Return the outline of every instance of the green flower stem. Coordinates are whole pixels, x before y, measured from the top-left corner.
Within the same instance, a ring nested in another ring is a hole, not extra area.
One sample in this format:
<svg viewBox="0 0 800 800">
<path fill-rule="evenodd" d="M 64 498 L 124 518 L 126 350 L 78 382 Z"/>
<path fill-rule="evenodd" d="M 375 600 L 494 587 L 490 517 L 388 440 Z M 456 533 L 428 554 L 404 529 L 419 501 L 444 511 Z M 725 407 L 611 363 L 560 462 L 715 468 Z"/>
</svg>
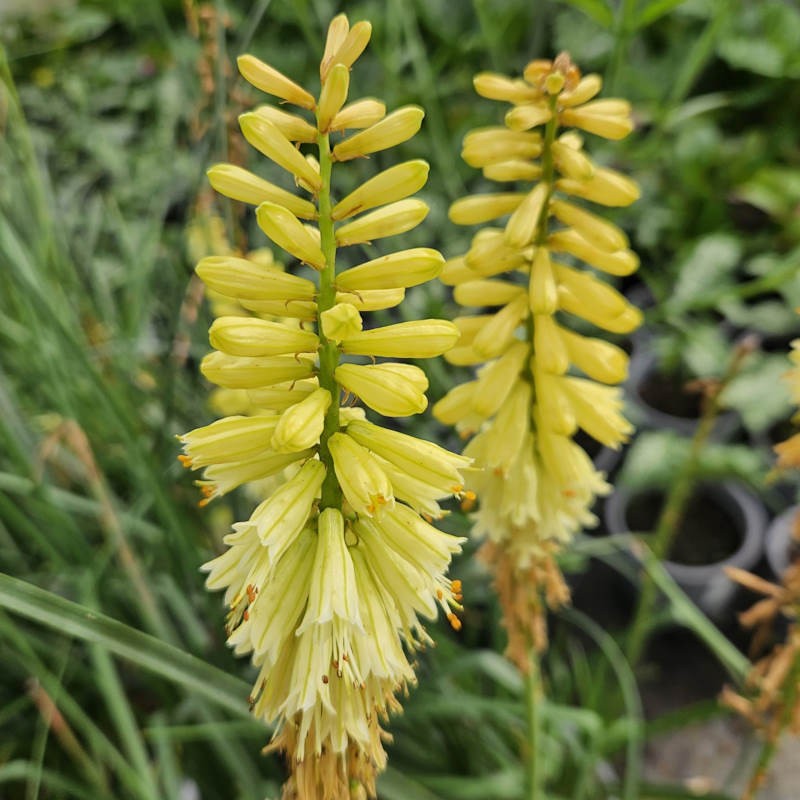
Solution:
<svg viewBox="0 0 800 800">
<path fill-rule="evenodd" d="M 325 416 L 323 431 L 320 439 L 319 456 L 326 469 L 326 475 L 322 485 L 320 508 L 341 508 L 342 498 L 328 444 L 330 437 L 339 430 L 339 387 L 333 374 L 339 362 L 339 351 L 336 343 L 327 340 L 322 330 L 321 314 L 336 304 L 335 274 L 336 244 L 331 209 L 331 183 L 332 161 L 328 134 L 320 134 L 318 138 L 320 173 L 322 184 L 318 195 L 319 223 L 322 251 L 325 257 L 325 266 L 321 273 L 318 300 L 318 332 L 320 340 L 319 359 L 319 385 L 331 394 L 332 401 Z"/>
<path fill-rule="evenodd" d="M 539 769 L 540 759 L 542 726 L 541 711 L 541 701 L 543 695 L 539 660 L 537 650 L 532 647 L 529 656 L 529 670 L 526 689 L 528 729 L 527 776 L 528 800 L 541 800 L 543 796 L 543 772 Z"/>
</svg>

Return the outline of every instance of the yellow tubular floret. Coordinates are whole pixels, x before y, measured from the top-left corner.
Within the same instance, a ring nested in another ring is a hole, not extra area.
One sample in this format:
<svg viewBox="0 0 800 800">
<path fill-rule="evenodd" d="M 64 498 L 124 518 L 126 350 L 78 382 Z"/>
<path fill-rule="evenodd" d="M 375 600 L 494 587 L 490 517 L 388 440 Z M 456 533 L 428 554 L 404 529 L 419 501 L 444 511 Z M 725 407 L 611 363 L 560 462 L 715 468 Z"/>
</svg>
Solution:
<svg viewBox="0 0 800 800">
<path fill-rule="evenodd" d="M 421 223 L 428 213 L 429 209 L 425 202 L 415 199 L 406 199 L 391 204 L 357 218 L 350 222 L 343 225 L 336 230 L 336 241 L 339 246 L 347 246 L 355 244 L 370 242 L 377 239 L 395 235 L 409 231 Z"/>
<path fill-rule="evenodd" d="M 333 119 L 343 106 L 347 98 L 349 87 L 349 68 L 343 64 L 339 63 L 334 65 L 330 70 L 323 84 L 317 114 L 318 130 L 323 133 L 327 132 Z"/>
<path fill-rule="evenodd" d="M 285 207 L 298 217 L 304 219 L 315 219 L 317 214 L 316 208 L 312 203 L 289 192 L 237 166 L 230 164 L 217 164 L 206 172 L 213 188 L 220 193 L 233 199 L 253 205 L 258 205 L 264 202 L 273 202 Z"/>
<path fill-rule="evenodd" d="M 283 135 L 292 142 L 303 143 L 311 143 L 316 141 L 318 133 L 317 129 L 300 116 L 286 112 L 269 105 L 264 105 L 256 108 L 252 113 L 274 124 Z"/>
<path fill-rule="evenodd" d="M 362 332 L 342 342 L 341 345 L 343 352 L 355 355 L 364 355 L 407 358 L 428 358 L 440 355 L 448 350 L 456 343 L 460 334 L 457 327 L 452 323 L 442 320 L 431 319 L 398 323 Z"/>
<path fill-rule="evenodd" d="M 220 317 L 214 321 L 209 330 L 209 339 L 212 346 L 229 355 L 253 357 L 312 352 L 317 350 L 319 341 L 316 333 L 288 327 L 280 323 L 253 318 L 237 317 Z"/>
<path fill-rule="evenodd" d="M 428 248 L 414 248 L 383 256 L 352 268 L 338 275 L 336 281 L 339 289 L 356 291 L 392 289 L 410 287 L 423 283 L 435 277 L 442 271 L 445 261 L 438 251 Z"/>
<path fill-rule="evenodd" d="M 424 160 L 415 160 L 396 165 L 374 176 L 344 198 L 332 209 L 332 218 L 337 221 L 378 206 L 388 204 L 402 199 L 419 191 L 426 183 L 430 167 Z"/>
<path fill-rule="evenodd" d="M 303 262 L 318 269 L 322 269 L 326 262 L 318 241 L 300 221 L 288 209 L 274 203 L 265 202 L 258 206 L 256 214 L 259 226 L 271 240 Z"/>
<path fill-rule="evenodd" d="M 408 140 L 419 131 L 424 115 L 424 110 L 416 106 L 409 106 L 397 110 L 371 126 L 341 142 L 334 147 L 333 154 L 338 161 L 345 161 L 389 148 Z"/>
<path fill-rule="evenodd" d="M 227 296 L 239 299 L 284 301 L 293 300 L 312 300 L 317 288 L 311 281 L 279 270 L 266 268 L 253 261 L 229 256 L 211 256 L 200 260 L 195 271 L 208 288 Z"/>
<path fill-rule="evenodd" d="M 271 94 L 295 105 L 308 109 L 314 109 L 316 104 L 313 96 L 300 86 L 272 67 L 252 55 L 242 55 L 237 60 L 237 64 L 242 75 L 249 83 L 267 93 Z"/>
</svg>

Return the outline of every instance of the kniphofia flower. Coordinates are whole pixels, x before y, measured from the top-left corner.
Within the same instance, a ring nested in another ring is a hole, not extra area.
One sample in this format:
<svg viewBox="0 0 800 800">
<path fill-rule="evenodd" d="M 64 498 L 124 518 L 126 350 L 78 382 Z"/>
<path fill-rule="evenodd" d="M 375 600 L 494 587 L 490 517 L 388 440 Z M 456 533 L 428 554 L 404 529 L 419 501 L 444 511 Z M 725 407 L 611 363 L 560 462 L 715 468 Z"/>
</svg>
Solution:
<svg viewBox="0 0 800 800">
<path fill-rule="evenodd" d="M 353 245 L 405 232 L 422 222 L 428 207 L 410 196 L 425 184 L 429 166 L 419 159 L 390 167 L 339 199 L 332 182 L 343 162 L 399 144 L 417 133 L 424 113 L 414 105 L 389 114 L 375 99 L 347 102 L 351 66 L 369 42 L 370 23 L 350 24 L 342 14 L 332 21 L 320 67 L 321 89 L 318 98 L 254 56 L 241 56 L 239 70 L 254 86 L 301 110 L 300 114 L 266 105 L 239 118 L 247 141 L 291 176 L 304 193 L 299 196 L 236 165 L 220 164 L 208 170 L 212 186 L 229 197 L 256 206 L 257 222 L 270 241 L 310 268 L 311 279 L 243 258 L 213 256 L 202 259 L 196 271 L 209 288 L 238 302 L 238 310 L 216 319 L 209 334 L 215 350 L 202 361 L 203 375 L 221 387 L 248 393 L 251 413 L 224 418 L 182 436 L 185 466 L 205 469 L 200 484 L 207 501 L 243 484 L 270 487 L 248 520 L 236 523 L 224 540 L 229 549 L 206 565 L 208 588 L 225 590 L 229 644 L 240 654 L 250 653 L 259 672 L 251 699 L 253 714 L 277 726 L 271 748 L 286 752 L 293 771 L 284 796 L 330 800 L 349 798 L 354 783 L 373 796 L 375 775 L 385 764 L 380 721 L 399 706 L 396 695 L 415 681 L 411 652 L 430 641 L 421 620 L 435 617 L 440 607 L 456 628 L 461 586 L 444 575 L 462 540 L 439 531 L 428 520 L 441 515 L 439 500 L 462 491 L 468 458 L 367 421 L 362 410 L 341 402 L 356 397 L 382 415 L 411 416 L 426 408 L 424 372 L 393 359 L 435 357 L 454 345 L 460 334 L 455 324 L 438 320 L 409 321 L 374 329 L 363 322 L 362 312 L 399 305 L 406 289 L 439 275 L 445 260 L 435 249 L 417 248 L 385 255 L 337 272 L 337 261 L 353 262 Z M 300 144 L 317 146 L 313 153 L 300 150 Z M 333 146 L 332 131 L 344 133 Z"/>
<path fill-rule="evenodd" d="M 626 378 L 628 358 L 623 350 L 604 339 L 572 330 L 572 317 L 578 317 L 600 329 L 619 334 L 632 332 L 640 323 L 641 313 L 596 273 L 626 276 L 639 266 L 623 231 L 586 207 L 585 200 L 607 206 L 627 206 L 639 196 L 637 186 L 621 173 L 596 165 L 584 151 L 581 130 L 616 140 L 631 131 L 630 106 L 622 100 L 594 100 L 602 84 L 598 75 L 582 76 L 565 53 L 553 61 L 531 61 L 520 80 L 486 72 L 475 77 L 475 88 L 482 96 L 512 104 L 504 124 L 467 133 L 461 154 L 468 164 L 482 169 L 484 177 L 503 184 L 502 191 L 461 198 L 450 207 L 450 220 L 465 225 L 495 224 L 478 230 L 467 253 L 446 263 L 440 279 L 454 287 L 454 299 L 463 306 L 490 310 L 455 320 L 462 334 L 457 346 L 444 356 L 453 364 L 477 366 L 476 379 L 453 388 L 434 408 L 434 415 L 472 439 L 464 451 L 486 470 L 471 472 L 466 486 L 480 497 L 473 533 L 488 540 L 482 553 L 493 566 L 509 629 L 509 654 L 524 668 L 530 645 L 543 646 L 542 597 L 552 606 L 564 601 L 568 594 L 552 557 L 580 529 L 596 522 L 590 510 L 596 497 L 608 491 L 608 484 L 574 437 L 579 428 L 605 446 L 619 448 L 632 429 L 621 413 L 620 383 Z"/>
</svg>

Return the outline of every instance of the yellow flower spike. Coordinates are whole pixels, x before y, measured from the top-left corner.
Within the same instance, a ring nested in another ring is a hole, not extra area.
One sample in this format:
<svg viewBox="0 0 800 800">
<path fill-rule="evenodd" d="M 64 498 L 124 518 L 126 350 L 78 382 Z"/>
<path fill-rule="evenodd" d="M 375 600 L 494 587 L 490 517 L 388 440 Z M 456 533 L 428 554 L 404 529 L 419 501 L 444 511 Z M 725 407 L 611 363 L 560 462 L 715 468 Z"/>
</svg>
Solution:
<svg viewBox="0 0 800 800">
<path fill-rule="evenodd" d="M 393 417 L 405 417 L 423 412 L 428 405 L 424 393 L 428 387 L 428 383 L 422 371 L 410 365 L 396 365 L 388 364 L 368 365 L 340 364 L 335 371 L 336 380 L 345 390 L 360 398 L 365 404 L 382 415 Z M 407 373 L 403 374 L 392 368 L 398 366 L 417 371 L 412 381 Z"/>
<path fill-rule="evenodd" d="M 524 81 L 510 78 L 500 74 L 488 72 L 483 72 L 473 77 L 473 84 L 477 93 L 485 98 L 516 103 L 524 103 L 531 102 L 539 97 L 540 93 Z"/>
<path fill-rule="evenodd" d="M 388 237 L 409 231 L 421 223 L 427 215 L 429 210 L 427 204 L 420 200 L 414 199 L 406 199 L 388 205 L 375 211 L 366 214 L 336 229 L 336 242 L 341 247 L 370 242 L 376 239 Z"/>
<path fill-rule="evenodd" d="M 349 21 L 346 15 L 342 13 L 333 18 L 328 27 L 323 55 L 320 64 L 320 79 L 324 82 L 329 71 L 336 62 L 334 57 L 346 39 L 350 29 Z"/>
<path fill-rule="evenodd" d="M 336 292 L 336 303 L 345 303 L 353 306 L 359 311 L 376 311 L 394 307 L 400 304 L 405 296 L 405 290 L 401 288 L 366 290 L 356 292 L 352 291 Z"/>
<path fill-rule="evenodd" d="M 269 105 L 262 105 L 253 110 L 253 114 L 274 124 L 285 137 L 292 142 L 303 143 L 309 143 L 316 142 L 318 133 L 317 129 L 300 116 L 286 112 Z"/>
<path fill-rule="evenodd" d="M 512 213 L 522 202 L 526 195 L 516 192 L 512 193 L 505 193 L 474 195 L 457 200 L 450 207 L 448 215 L 452 222 L 462 225 L 477 225 Z"/>
<path fill-rule="evenodd" d="M 525 198 L 510 217 L 505 229 L 505 239 L 507 244 L 514 249 L 520 249 L 525 247 L 533 241 L 536 231 L 540 215 L 550 191 L 549 184 L 540 181 L 535 187 Z"/>
<path fill-rule="evenodd" d="M 347 67 L 351 67 L 363 52 L 367 46 L 371 38 L 372 26 L 368 21 L 361 21 L 352 26 L 344 40 L 336 51 L 332 60 L 334 63 L 341 64 Z"/>
<path fill-rule="evenodd" d="M 423 160 L 413 160 L 394 166 L 378 174 L 364 183 L 348 195 L 334 207 L 331 213 L 334 220 L 338 221 L 378 206 L 401 200 L 419 191 L 426 183 L 429 171 L 429 164 Z"/>
<path fill-rule="evenodd" d="M 618 384 L 624 382 L 628 375 L 628 355 L 620 347 L 600 339 L 583 336 L 559 326 L 559 332 L 567 350 L 569 361 L 593 380 L 608 384 Z"/>
<path fill-rule="evenodd" d="M 590 180 L 595 175 L 595 165 L 580 149 L 574 148 L 562 142 L 553 142 L 552 150 L 556 169 L 566 178 L 581 181 Z"/>
<path fill-rule="evenodd" d="M 472 343 L 475 351 L 486 358 L 492 358 L 498 355 L 506 348 L 513 338 L 515 329 L 528 314 L 528 302 L 524 295 L 520 295 L 493 316 L 476 336 Z"/>
<path fill-rule="evenodd" d="M 565 343 L 556 324 L 552 315 L 543 314 L 534 316 L 534 350 L 539 368 L 546 372 L 561 375 L 567 371 L 569 364 L 569 359 Z"/>
<path fill-rule="evenodd" d="M 395 504 L 390 482 L 376 460 L 368 451 L 345 433 L 335 433 L 328 441 L 337 477 L 345 497 L 355 511 L 368 517 L 380 516 L 384 509 L 393 508 Z"/>
<path fill-rule="evenodd" d="M 195 469 L 207 466 L 214 463 L 245 460 L 268 447 L 279 418 L 272 414 L 248 417 L 244 416 L 230 416 L 177 437 L 184 446 L 185 459 L 188 459 L 187 465 Z"/>
<path fill-rule="evenodd" d="M 326 339 L 337 343 L 358 333 L 362 330 L 363 324 L 362 319 L 357 309 L 352 305 L 344 303 L 338 303 L 320 314 L 320 323 L 322 331 Z"/>
<path fill-rule="evenodd" d="M 577 424 L 591 436 L 602 444 L 610 447 L 617 448 L 628 439 L 629 434 L 633 431 L 633 427 L 621 414 L 623 403 L 620 389 L 616 387 L 603 386 L 587 379 L 567 376 L 563 379 L 560 385 L 562 391 L 566 396 L 574 411 Z"/>
<path fill-rule="evenodd" d="M 385 104 L 378 100 L 371 98 L 366 98 L 347 105 L 339 111 L 330 124 L 330 132 L 336 132 L 351 129 L 361 129 L 370 127 L 384 118 L 386 114 Z"/>
<path fill-rule="evenodd" d="M 540 165 L 531 162 L 520 160 L 510 160 L 490 164 L 483 167 L 482 172 L 485 178 L 498 182 L 527 181 L 532 181 L 541 177 L 542 169 Z"/>
<path fill-rule="evenodd" d="M 471 166 L 480 168 L 514 159 L 525 160 L 538 157 L 543 149 L 541 135 L 537 133 L 510 130 L 500 125 L 469 132 L 463 139 L 461 158 Z"/>
<path fill-rule="evenodd" d="M 374 454 L 384 459 L 416 480 L 438 487 L 445 497 L 463 486 L 464 480 L 461 471 L 471 466 L 472 459 L 454 454 L 430 442 L 423 441 L 415 437 L 385 428 L 366 421 L 354 421 L 347 426 L 347 435 Z"/>
<path fill-rule="evenodd" d="M 596 74 L 589 74 L 580 79 L 578 83 L 572 90 L 562 92 L 558 99 L 559 105 L 563 107 L 573 107 L 578 106 L 590 100 L 602 90 L 602 77 Z"/>
<path fill-rule="evenodd" d="M 349 88 L 349 68 L 343 64 L 335 64 L 329 71 L 323 83 L 317 114 L 318 130 L 323 133 L 328 132 L 332 120 L 341 109 L 346 101 Z"/>
<path fill-rule="evenodd" d="M 629 240 L 623 231 L 615 225 L 605 220 L 601 217 L 566 201 L 554 200 L 551 205 L 552 212 L 561 222 L 573 228 L 585 239 L 597 248 L 610 252 L 629 248 Z"/>
<path fill-rule="evenodd" d="M 213 322 L 209 330 L 209 339 L 212 346 L 226 354 L 233 356 L 258 357 L 311 352 L 316 351 L 319 343 L 317 335 L 309 331 L 290 328 L 280 323 L 253 318 L 239 317 L 220 317 Z"/>
<path fill-rule="evenodd" d="M 589 104 L 575 109 L 566 109 L 559 113 L 559 117 L 562 124 L 577 127 L 610 140 L 619 140 L 626 137 L 633 129 L 633 122 L 629 116 L 625 115 L 616 116 L 598 112 L 594 113 L 589 111 Z"/>
<path fill-rule="evenodd" d="M 610 252 L 596 248 L 573 229 L 566 229 L 552 234 L 548 238 L 548 246 L 554 250 L 568 253 L 586 262 L 595 268 L 616 276 L 625 276 L 634 273 L 639 265 L 639 259 L 633 251 L 627 249 Z"/>
<path fill-rule="evenodd" d="M 234 357 L 222 352 L 213 352 L 203 358 L 200 369 L 202 373 L 210 382 L 226 388 L 237 389 L 252 389 L 310 377 L 315 372 L 312 360 L 292 357 L 252 358 Z"/>
<path fill-rule="evenodd" d="M 318 443 L 324 424 L 324 416 L 331 403 L 331 394 L 326 389 L 318 388 L 298 403 L 293 405 L 282 413 L 273 433 L 271 445 L 276 452 L 283 453 L 295 452 L 309 448 Z"/>
<path fill-rule="evenodd" d="M 494 280 L 474 280 L 462 283 L 455 288 L 453 296 L 458 305 L 478 307 L 506 305 L 524 291 L 524 287 L 506 281 Z"/>
<path fill-rule="evenodd" d="M 238 57 L 237 62 L 240 73 L 247 81 L 260 90 L 303 108 L 313 110 L 316 104 L 313 96 L 300 86 L 275 69 L 254 56 L 247 54 Z"/>
<path fill-rule="evenodd" d="M 209 289 L 229 297 L 240 299 L 285 301 L 294 300 L 312 300 L 317 288 L 311 281 L 291 274 L 259 266 L 255 261 L 229 256 L 210 256 L 201 260 L 195 268 L 197 274 Z"/>
<path fill-rule="evenodd" d="M 570 178 L 564 178 L 556 182 L 556 188 L 567 194 L 573 195 L 610 207 L 622 207 L 630 205 L 640 197 L 640 191 L 635 182 L 620 173 L 607 168 L 595 167 L 595 171 L 591 178 L 581 181 Z"/>
<path fill-rule="evenodd" d="M 321 179 L 319 174 L 293 145 L 271 121 L 251 112 L 239 116 L 240 127 L 247 141 L 271 160 L 303 181 L 315 191 L 321 187 Z"/>
<path fill-rule="evenodd" d="M 412 287 L 425 282 L 439 275 L 445 263 L 443 257 L 438 251 L 428 248 L 413 248 L 377 258 L 351 268 L 338 275 L 336 281 L 337 286 L 341 291 L 351 290 L 358 293 L 367 290 L 382 290 Z"/>
<path fill-rule="evenodd" d="M 338 161 L 344 161 L 363 156 L 389 148 L 401 143 L 413 137 L 420 129 L 424 115 L 423 109 L 416 106 L 407 106 L 393 112 L 378 122 L 341 142 L 333 148 L 333 156 Z"/>
<path fill-rule="evenodd" d="M 530 311 L 534 314 L 541 315 L 554 314 L 558 307 L 558 289 L 549 253 L 546 247 L 538 247 L 532 260 L 530 270 L 528 294 Z"/>
<path fill-rule="evenodd" d="M 319 387 L 317 379 L 305 379 L 247 390 L 247 395 L 251 404 L 258 408 L 272 409 L 273 411 L 280 412 L 301 401 Z"/>
<path fill-rule="evenodd" d="M 431 319 L 398 323 L 362 332 L 345 340 L 340 344 L 343 352 L 355 355 L 364 355 L 384 357 L 417 358 L 428 358 L 440 355 L 448 350 L 457 342 L 460 335 L 458 328 L 452 323 L 444 320 Z"/>
<path fill-rule="evenodd" d="M 237 166 L 230 164 L 216 164 L 207 171 L 209 182 L 216 191 L 230 198 L 253 205 L 257 205 L 268 201 L 284 206 L 301 219 L 316 219 L 316 209 L 312 203 L 289 192 Z"/>
<path fill-rule="evenodd" d="M 472 400 L 472 406 L 475 411 L 485 417 L 489 417 L 495 414 L 503 404 L 520 376 L 530 352 L 529 345 L 523 342 L 515 342 L 497 360 L 486 365 L 480 373 Z"/>
<path fill-rule="evenodd" d="M 505 122 L 508 128 L 514 131 L 526 131 L 538 126 L 545 124 L 552 116 L 552 112 L 548 105 L 544 102 L 540 102 L 516 106 L 505 115 Z"/>
<path fill-rule="evenodd" d="M 316 238 L 288 209 L 274 203 L 265 202 L 258 206 L 256 213 L 258 223 L 263 232 L 274 242 L 299 260 L 319 270 L 323 269 L 326 263 L 325 257 Z"/>
</svg>

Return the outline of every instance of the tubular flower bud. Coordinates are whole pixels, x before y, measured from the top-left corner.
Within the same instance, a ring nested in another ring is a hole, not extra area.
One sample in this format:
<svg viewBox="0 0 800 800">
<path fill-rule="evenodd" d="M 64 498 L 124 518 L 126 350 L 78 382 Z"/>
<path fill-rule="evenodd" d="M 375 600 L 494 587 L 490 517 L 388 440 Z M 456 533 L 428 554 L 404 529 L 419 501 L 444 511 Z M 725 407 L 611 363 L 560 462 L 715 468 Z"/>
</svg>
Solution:
<svg viewBox="0 0 800 800">
<path fill-rule="evenodd" d="M 386 113 L 386 106 L 381 102 L 374 99 L 364 99 L 347 105 L 338 112 L 330 124 L 330 131 L 342 131 L 348 129 L 361 129 L 370 127 L 384 118 Z"/>
<path fill-rule="evenodd" d="M 419 130 L 425 113 L 421 108 L 414 106 L 408 106 L 394 112 L 362 131 L 337 144 L 332 151 L 336 160 L 345 161 L 389 148 L 401 143 L 413 137 Z"/>
<path fill-rule="evenodd" d="M 324 424 L 324 416 L 331 403 L 331 395 L 327 390 L 319 388 L 299 402 L 289 407 L 280 417 L 274 431 L 271 442 L 271 446 L 276 452 L 283 453 L 295 452 L 308 449 L 318 443 Z"/>
<path fill-rule="evenodd" d="M 431 319 L 399 323 L 362 332 L 341 342 L 343 352 L 355 355 L 366 355 L 384 357 L 417 358 L 430 358 L 444 353 L 456 343 L 460 335 L 457 327 L 452 323 L 442 320 Z"/>
<path fill-rule="evenodd" d="M 317 114 L 318 127 L 321 132 L 327 132 L 333 119 L 340 110 L 346 101 L 349 87 L 349 68 L 340 62 L 332 67 L 323 83 Z"/>
<path fill-rule="evenodd" d="M 196 267 L 196 273 L 209 289 L 224 295 L 242 300 L 273 300 L 277 301 L 300 300 L 311 300 L 315 292 L 315 286 L 311 281 L 276 269 L 265 268 L 256 262 L 245 259 L 228 256 L 210 256 L 201 260 Z"/>
<path fill-rule="evenodd" d="M 237 64 L 242 75 L 249 83 L 267 93 L 298 106 L 308 109 L 314 109 L 315 101 L 312 95 L 278 71 L 252 55 L 242 55 L 237 60 Z"/>
<path fill-rule="evenodd" d="M 260 205 L 257 210 L 257 218 L 259 226 L 272 241 L 300 260 L 318 269 L 322 269 L 325 265 L 325 258 L 317 240 L 290 211 L 282 206 L 267 202 Z"/>
<path fill-rule="evenodd" d="M 299 353 L 316 351 L 319 341 L 317 335 L 311 332 L 285 326 L 280 323 L 255 318 L 233 317 L 219 317 L 212 325 L 209 331 L 209 338 L 212 346 L 229 355 L 253 357 Z"/>
<path fill-rule="evenodd" d="M 584 77 L 564 52 L 554 59 L 529 62 L 522 80 L 486 73 L 474 79 L 479 94 L 513 104 L 504 117 L 505 126 L 482 129 L 465 135 L 462 157 L 490 180 L 519 184 L 501 193 L 464 197 L 451 205 L 450 220 L 471 226 L 510 215 L 502 227 L 484 228 L 475 235 L 467 253 L 446 263 L 440 278 L 455 288 L 454 299 L 463 306 L 492 307 L 495 313 L 456 318 L 460 342 L 444 356 L 452 364 L 477 367 L 477 379 L 455 388 L 433 407 L 434 416 L 472 439 L 465 451 L 483 471 L 468 472 L 466 487 L 481 499 L 474 517 L 474 535 L 489 539 L 483 551 L 497 575 L 509 638 L 509 654 L 525 671 L 531 647 L 546 646 L 544 605 L 561 603 L 569 596 L 554 560 L 559 548 L 582 528 L 596 521 L 590 510 L 596 497 L 609 488 L 584 451 L 571 439 L 579 427 L 602 444 L 617 447 L 631 430 L 622 414 L 617 384 L 626 378 L 627 356 L 615 345 L 573 332 L 554 318 L 557 312 L 575 315 L 610 332 L 631 332 L 642 316 L 621 294 L 585 268 L 561 265 L 551 257 L 561 251 L 594 268 L 615 275 L 628 275 L 639 265 L 623 231 L 570 199 L 568 195 L 610 206 L 628 205 L 639 196 L 637 186 L 622 174 L 595 165 L 584 152 L 581 135 L 561 128 L 568 125 L 616 139 L 633 130 L 627 101 L 594 99 L 602 85 L 599 76 Z M 541 597 L 539 587 L 546 573 L 550 586 Z M 509 272 L 509 280 L 481 280 Z M 587 377 L 573 377 L 574 369 Z"/>
<path fill-rule="evenodd" d="M 396 365 L 388 364 L 368 365 L 340 364 L 335 371 L 336 380 L 345 390 L 357 396 L 369 407 L 381 414 L 394 417 L 405 417 L 423 412 L 428 405 L 424 393 L 429 386 L 422 371 L 410 365 Z M 392 368 L 398 366 L 405 367 L 410 370 L 416 370 L 420 379 L 413 381 L 406 375 Z"/>
<path fill-rule="evenodd" d="M 336 229 L 336 241 L 339 246 L 347 246 L 366 242 L 395 235 L 409 231 L 421 223 L 428 213 L 428 206 L 422 201 L 414 199 L 406 199 L 391 204 L 362 216 Z"/>
<path fill-rule="evenodd" d="M 317 129 L 300 116 L 286 112 L 269 105 L 263 105 L 254 110 L 254 114 L 272 123 L 289 141 L 300 143 L 311 143 L 316 141 Z"/>
<path fill-rule="evenodd" d="M 358 311 L 354 306 L 344 303 L 339 303 L 320 314 L 320 322 L 323 334 L 329 340 L 338 343 L 344 339 L 357 334 L 362 330 L 362 319 Z"/>
<path fill-rule="evenodd" d="M 352 268 L 337 276 L 337 286 L 342 290 L 351 290 L 355 292 L 411 287 L 425 282 L 439 275 L 445 262 L 439 251 L 427 248 L 414 248 L 378 258 Z"/>
<path fill-rule="evenodd" d="M 229 164 L 217 164 L 207 171 L 209 181 L 215 190 L 230 198 L 253 205 L 259 205 L 264 202 L 272 202 L 283 206 L 301 219 L 315 219 L 316 209 L 312 203 L 289 192 L 237 166 Z"/>
<path fill-rule="evenodd" d="M 277 126 L 262 116 L 251 112 L 243 115 L 239 119 L 242 132 L 249 143 L 274 162 L 306 183 L 316 191 L 321 186 L 321 179 L 318 173 L 284 135 Z"/>
<path fill-rule="evenodd" d="M 391 167 L 368 180 L 348 195 L 332 209 L 332 219 L 340 220 L 375 207 L 403 199 L 420 190 L 426 183 L 430 167 L 424 160 L 415 160 Z"/>
<path fill-rule="evenodd" d="M 410 230 L 426 216 L 428 206 L 410 197 L 425 184 L 429 165 L 417 159 L 389 167 L 334 204 L 331 186 L 349 166 L 341 162 L 391 147 L 413 136 L 421 125 L 423 109 L 408 106 L 387 116 L 384 103 L 368 97 L 343 105 L 351 88 L 350 69 L 369 41 L 371 25 L 339 15 L 331 22 L 320 67 L 321 95 L 316 99 L 284 75 L 250 55 L 239 59 L 241 73 L 259 88 L 300 107 L 297 114 L 264 105 L 239 118 L 246 139 L 311 195 L 301 198 L 235 165 L 219 164 L 208 170 L 212 185 L 226 195 L 256 206 L 257 223 L 268 238 L 292 257 L 314 268 L 311 280 L 284 270 L 268 251 L 251 252 L 243 259 L 228 251 L 201 259 L 196 272 L 209 288 L 216 319 L 209 330 L 214 351 L 202 359 L 201 372 L 220 388 L 214 407 L 227 417 L 180 436 L 185 467 L 200 470 L 201 506 L 241 486 L 259 505 L 223 539 L 224 551 L 205 565 L 208 589 L 225 591 L 228 643 L 237 655 L 251 654 L 257 672 L 250 710 L 275 730 L 270 748 L 285 753 L 291 771 L 282 796 L 349 800 L 376 796 L 375 777 L 387 765 L 380 722 L 400 707 L 397 697 L 415 683 L 412 651 L 432 642 L 421 622 L 441 610 L 456 629 L 462 589 L 444 575 L 462 540 L 438 531 L 419 516 L 442 517 L 438 499 L 461 492 L 468 460 L 425 442 L 366 423 L 364 409 L 348 405 L 352 393 L 381 415 L 408 416 L 425 410 L 428 384 L 424 371 L 408 363 L 346 364 L 342 353 L 415 358 L 435 356 L 454 345 L 460 333 L 454 324 L 439 320 L 410 321 L 362 332 L 361 313 L 397 306 L 407 289 L 439 275 L 445 260 L 436 250 L 418 248 L 381 256 L 336 275 L 337 248 Z M 330 131 L 362 129 L 334 146 Z"/>
</svg>

